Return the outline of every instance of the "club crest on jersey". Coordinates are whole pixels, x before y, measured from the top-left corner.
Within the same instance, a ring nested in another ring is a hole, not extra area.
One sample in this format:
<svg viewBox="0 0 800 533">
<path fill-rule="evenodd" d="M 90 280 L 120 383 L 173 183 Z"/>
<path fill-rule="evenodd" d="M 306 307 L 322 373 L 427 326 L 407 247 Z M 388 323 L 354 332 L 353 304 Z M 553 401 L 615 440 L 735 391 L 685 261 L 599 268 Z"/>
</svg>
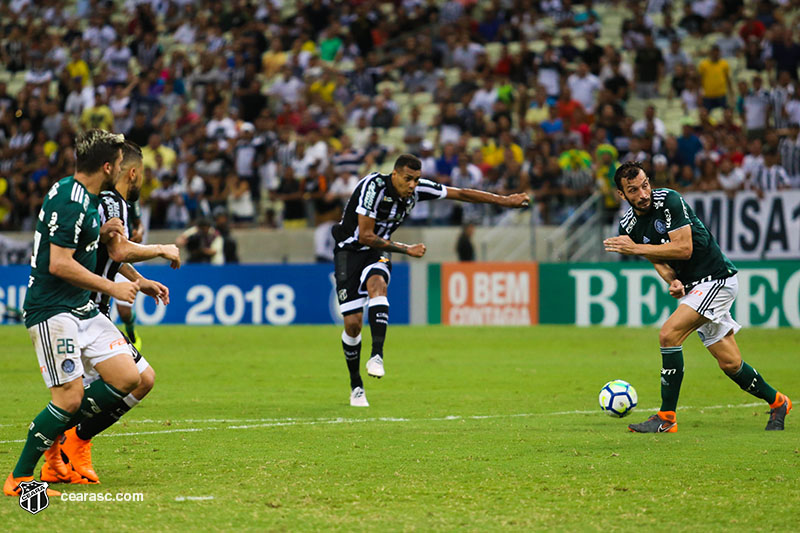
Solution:
<svg viewBox="0 0 800 533">
<path fill-rule="evenodd" d="M 667 227 L 666 223 L 662 220 L 660 219 L 656 219 L 654 223 L 655 228 L 658 233 L 662 234 L 666 233 Z"/>
<path fill-rule="evenodd" d="M 65 359 L 62 363 L 62 369 L 65 373 L 69 374 L 75 370 L 75 363 L 73 360 L 69 359 Z"/>
</svg>

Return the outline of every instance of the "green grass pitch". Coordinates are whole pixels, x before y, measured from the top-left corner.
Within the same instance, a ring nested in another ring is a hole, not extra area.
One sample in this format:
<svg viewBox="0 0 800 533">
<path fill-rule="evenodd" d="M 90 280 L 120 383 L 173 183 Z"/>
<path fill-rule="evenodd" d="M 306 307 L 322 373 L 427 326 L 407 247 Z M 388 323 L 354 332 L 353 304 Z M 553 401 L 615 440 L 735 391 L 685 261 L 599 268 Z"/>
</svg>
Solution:
<svg viewBox="0 0 800 533">
<path fill-rule="evenodd" d="M 0 513 L 5 530 L 68 531 L 251 531 L 430 531 L 797 530 L 800 495 L 800 412 L 788 416 L 786 432 L 764 432 L 768 409 L 725 377 L 695 336 L 685 343 L 686 369 L 676 434 L 644 435 L 627 433 L 626 424 L 643 420 L 658 406 L 660 357 L 655 329 L 547 327 L 517 328 L 390 327 L 386 349 L 386 377 L 379 381 L 364 376 L 370 408 L 351 408 L 339 327 L 140 327 L 145 343 L 143 351 L 157 372 L 156 387 L 148 398 L 94 443 L 94 463 L 103 483 L 98 486 L 65 486 L 67 492 L 144 493 L 144 502 L 112 503 L 54 501 L 35 517 L 20 509 L 15 498 L 4 498 Z M 0 469 L 5 477 L 16 461 L 28 423 L 49 399 L 23 326 L 0 327 L 3 385 L 0 389 Z M 799 334 L 788 330 L 745 330 L 737 337 L 745 358 L 775 386 L 800 400 Z M 631 382 L 639 392 L 640 407 L 627 419 L 612 419 L 600 411 L 596 398 L 603 383 L 616 377 Z"/>
</svg>

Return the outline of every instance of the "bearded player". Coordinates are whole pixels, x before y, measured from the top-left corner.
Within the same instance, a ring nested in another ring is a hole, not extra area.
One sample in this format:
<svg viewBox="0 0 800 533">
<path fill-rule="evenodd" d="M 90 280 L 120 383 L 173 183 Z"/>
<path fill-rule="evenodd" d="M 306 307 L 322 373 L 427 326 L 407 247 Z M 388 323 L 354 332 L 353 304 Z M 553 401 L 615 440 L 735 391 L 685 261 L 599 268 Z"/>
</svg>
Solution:
<svg viewBox="0 0 800 533">
<path fill-rule="evenodd" d="M 742 389 L 769 404 L 771 412 L 765 430 L 783 430 L 785 418 L 792 407 L 791 400 L 768 384 L 764 377 L 743 360 L 734 336 L 742 327 L 731 318 L 730 309 L 738 293 L 737 269 L 722 252 L 714 238 L 679 193 L 670 189 L 651 189 L 649 179 L 638 162 L 627 162 L 614 173 L 619 196 L 632 205 L 620 221 L 620 236 L 604 240 L 605 251 L 641 256 L 652 262 L 657 272 L 669 285 L 669 293 L 680 301 L 678 307 L 661 328 L 659 337 L 662 358 L 661 385 L 662 404 L 660 410 L 642 423 L 629 425 L 629 431 L 643 433 L 677 432 L 676 410 L 684 369 L 682 343 L 696 330 L 704 345 L 716 359 L 722 371 Z"/>
<path fill-rule="evenodd" d="M 141 149 L 130 141 L 125 141 L 122 150 L 121 169 L 112 189 L 101 192 L 98 210 L 102 222 L 112 219 L 122 220 L 123 232 L 114 234 L 108 242 L 100 245 L 95 273 L 112 281 L 120 274 L 131 281 L 137 281 L 142 292 L 165 304 L 169 304 L 169 291 L 164 285 L 144 277 L 128 263 L 143 261 L 159 257 L 167 259 L 175 269 L 180 266 L 179 249 L 173 245 L 139 245 L 128 240 L 131 230 L 129 212 L 130 205 L 138 199 L 143 179 L 143 166 Z M 139 385 L 114 405 L 97 413 L 65 432 L 64 436 L 59 442 L 62 454 L 47 454 L 41 474 L 42 480 L 50 482 L 97 483 L 99 479 L 91 460 L 91 438 L 109 427 L 144 398 L 153 389 L 155 374 L 147 361 L 134 346 L 130 339 L 125 337 L 140 377 Z M 110 312 L 110 297 L 100 292 L 93 292 L 90 297 L 103 314 L 108 316 Z M 93 369 L 87 369 L 84 373 L 84 385 L 88 386 L 99 377 Z"/>
</svg>

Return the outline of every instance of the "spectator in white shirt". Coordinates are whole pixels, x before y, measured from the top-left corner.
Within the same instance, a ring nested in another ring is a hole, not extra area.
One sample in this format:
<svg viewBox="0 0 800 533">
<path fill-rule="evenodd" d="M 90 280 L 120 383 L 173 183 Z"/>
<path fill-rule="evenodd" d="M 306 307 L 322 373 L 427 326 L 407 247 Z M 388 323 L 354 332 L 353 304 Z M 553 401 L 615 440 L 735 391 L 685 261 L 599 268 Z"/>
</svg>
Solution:
<svg viewBox="0 0 800 533">
<path fill-rule="evenodd" d="M 599 78 L 590 72 L 588 64 L 582 60 L 578 65 L 576 73 L 570 75 L 567 82 L 572 94 L 573 99 L 577 100 L 589 114 L 593 114 L 596 104 L 596 96 L 601 86 Z"/>
<path fill-rule="evenodd" d="M 718 176 L 718 180 L 723 190 L 729 193 L 733 193 L 744 188 L 745 180 L 745 175 L 743 170 L 739 167 L 735 166 L 729 157 L 722 157 L 720 163 L 720 171 Z"/>
<path fill-rule="evenodd" d="M 760 76 L 755 76 L 752 81 L 752 89 L 743 98 L 742 120 L 743 120 L 748 139 L 753 139 L 762 138 L 768 124 L 769 111 L 770 107 L 770 95 L 768 91 L 762 87 L 762 80 Z"/>
<path fill-rule="evenodd" d="M 293 75 L 291 67 L 286 64 L 281 70 L 282 78 L 278 79 L 269 89 L 269 94 L 278 97 L 282 102 L 290 104 L 294 106 L 303 99 L 305 86 L 302 81 Z"/>
<path fill-rule="evenodd" d="M 666 127 L 662 120 L 656 117 L 656 107 L 650 104 L 645 110 L 645 117 L 636 121 L 632 126 L 633 135 L 641 137 L 648 133 L 649 126 L 652 125 L 654 133 L 662 139 L 666 137 Z"/>
<path fill-rule="evenodd" d="M 494 85 L 492 78 L 488 78 L 485 82 L 484 86 L 477 90 L 470 101 L 469 108 L 473 110 L 482 109 L 487 114 L 492 114 L 493 107 L 498 98 L 498 93 L 497 89 Z"/>
<path fill-rule="evenodd" d="M 214 108 L 212 120 L 207 123 L 206 130 L 206 137 L 210 139 L 215 139 L 218 141 L 223 141 L 237 137 L 236 123 L 225 113 L 225 107 L 222 105 L 218 105 Z"/>
<path fill-rule="evenodd" d="M 127 83 L 129 73 L 128 68 L 129 62 L 132 56 L 130 49 L 124 45 L 121 38 L 117 37 L 113 45 L 105 50 L 102 57 L 102 61 L 107 65 L 109 74 L 109 80 L 115 83 L 120 84 Z"/>
</svg>

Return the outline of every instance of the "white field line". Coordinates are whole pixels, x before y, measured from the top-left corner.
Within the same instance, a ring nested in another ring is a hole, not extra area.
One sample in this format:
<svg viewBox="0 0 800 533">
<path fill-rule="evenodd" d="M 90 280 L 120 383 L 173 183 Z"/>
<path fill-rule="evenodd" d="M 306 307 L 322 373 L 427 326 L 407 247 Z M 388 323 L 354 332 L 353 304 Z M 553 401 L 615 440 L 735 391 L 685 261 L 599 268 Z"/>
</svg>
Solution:
<svg viewBox="0 0 800 533">
<path fill-rule="evenodd" d="M 328 425 L 367 423 L 382 423 L 436 422 L 445 421 L 499 419 L 508 418 L 525 418 L 543 416 L 585 415 L 602 414 L 598 408 L 594 410 L 583 410 L 561 411 L 545 413 L 528 413 L 485 415 L 450 415 L 441 417 L 415 418 L 382 417 L 370 418 L 316 418 L 308 419 L 286 418 L 279 419 L 271 418 L 243 419 L 190 419 L 169 421 L 163 420 L 133 420 L 129 422 L 160 424 L 166 423 L 235 424 L 226 426 L 208 427 L 176 428 L 171 429 L 115 433 L 101 433 L 98 437 L 115 437 L 197 432 L 223 430 L 233 430 L 295 426 Z M 682 406 L 680 410 L 710 410 L 764 406 L 763 402 L 740 404 L 726 404 L 700 407 L 690 406 Z M 23 439 L 17 440 L 1 440 L 0 444 L 23 443 Z M 652 407 L 643 411 L 654 411 L 658 407 Z"/>
</svg>

